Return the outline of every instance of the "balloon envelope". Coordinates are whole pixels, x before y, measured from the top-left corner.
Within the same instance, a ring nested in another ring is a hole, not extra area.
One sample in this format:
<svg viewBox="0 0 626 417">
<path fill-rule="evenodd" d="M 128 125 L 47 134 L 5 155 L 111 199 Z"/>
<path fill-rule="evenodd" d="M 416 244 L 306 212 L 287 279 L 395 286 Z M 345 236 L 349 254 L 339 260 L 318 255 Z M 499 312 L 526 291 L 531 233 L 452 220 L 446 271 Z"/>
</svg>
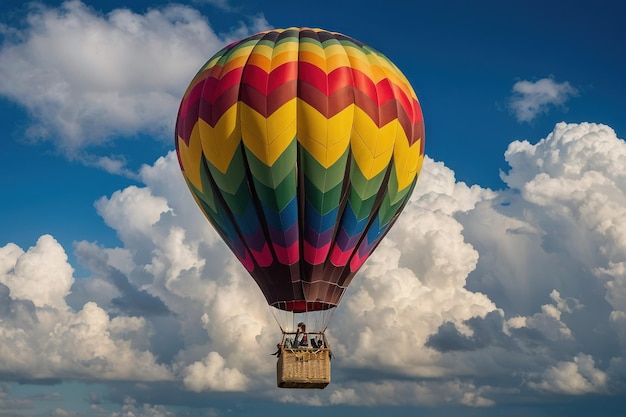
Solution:
<svg viewBox="0 0 626 417">
<path fill-rule="evenodd" d="M 269 305 L 288 312 L 320 311 L 336 307 L 352 278 L 390 228 L 406 203 L 417 179 L 424 156 L 424 130 L 421 110 L 416 95 L 404 75 L 381 53 L 344 35 L 319 29 L 291 28 L 260 33 L 227 46 L 212 57 L 199 71 L 187 89 L 181 103 L 176 126 L 176 149 L 183 174 L 194 198 L 208 219 L 260 287 Z"/>
</svg>

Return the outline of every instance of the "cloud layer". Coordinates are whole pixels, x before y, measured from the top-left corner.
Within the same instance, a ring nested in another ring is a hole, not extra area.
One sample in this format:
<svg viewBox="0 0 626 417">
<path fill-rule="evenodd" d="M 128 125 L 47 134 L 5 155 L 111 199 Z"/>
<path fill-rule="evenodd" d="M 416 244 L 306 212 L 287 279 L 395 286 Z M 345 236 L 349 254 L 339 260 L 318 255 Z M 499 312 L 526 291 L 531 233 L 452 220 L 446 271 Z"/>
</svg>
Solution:
<svg viewBox="0 0 626 417">
<path fill-rule="evenodd" d="M 117 231 L 123 244 L 120 248 L 107 248 L 83 241 L 76 245 L 77 257 L 92 270 L 92 277 L 75 280 L 63 248 L 50 236 L 43 236 L 27 251 L 11 244 L 0 249 L 3 347 L 0 374 L 12 379 L 68 378 L 173 381 L 182 391 L 200 392 L 230 390 L 265 394 L 279 401 L 314 404 L 427 405 L 450 403 L 481 407 L 497 404 L 505 386 L 518 391 L 582 395 L 592 393 L 619 395 L 624 389 L 619 382 L 624 376 L 624 250 L 624 216 L 626 144 L 607 125 L 562 123 L 536 144 L 513 142 L 505 155 L 512 169 L 502 177 L 510 188 L 497 192 L 456 182 L 452 170 L 427 158 L 418 186 L 400 221 L 358 275 L 328 331 L 335 355 L 333 387 L 312 397 L 272 389 L 275 369 L 270 354 L 279 332 L 256 285 L 207 225 L 184 188 L 173 152 L 140 171 L 144 187 L 130 186 L 98 201 L 96 206 L 104 221 Z"/>
<path fill-rule="evenodd" d="M 139 14 L 121 8 L 103 16 L 76 0 L 56 9 L 34 6 L 21 29 L 1 27 L 6 40 L 0 50 L 0 78 L 14 81 L 0 84 L 0 94 L 27 109 L 35 121 L 28 131 L 30 139 L 50 141 L 67 155 L 116 173 L 133 175 L 139 182 L 100 198 L 94 206 L 104 222 L 118 234 L 120 247 L 106 247 L 94 242 L 75 242 L 74 254 L 89 276 L 76 279 L 66 248 L 49 235 L 40 236 L 28 249 L 9 243 L 0 249 L 0 381 L 41 383 L 68 380 L 125 384 L 122 411 L 130 415 L 174 415 L 163 407 L 134 401 L 147 387 L 161 394 L 171 393 L 196 400 L 229 391 L 278 402 L 317 405 L 441 405 L 489 407 L 507 402 L 513 394 L 539 402 L 546 395 L 581 396 L 591 394 L 617 397 L 626 393 L 626 184 L 626 145 L 608 125 L 558 123 L 541 141 L 514 141 L 504 155 L 511 168 L 501 176 L 507 188 L 495 191 L 458 182 L 445 164 L 427 158 L 416 190 L 399 222 L 354 280 L 329 329 L 334 354 L 332 386 L 314 394 L 275 389 L 274 348 L 280 333 L 258 288 L 206 222 L 186 189 L 173 151 L 134 173 L 127 172 L 123 159 L 93 151 L 106 142 L 143 134 L 169 137 L 180 92 L 206 57 L 227 41 L 268 26 L 262 17 L 227 34 L 216 34 L 197 11 L 177 4 Z M 511 107 L 519 121 L 530 121 L 553 105 L 562 106 L 577 92 L 569 83 L 547 79 L 515 83 Z M 20 407 L 7 386 L 0 385 L 0 410 Z"/>
</svg>

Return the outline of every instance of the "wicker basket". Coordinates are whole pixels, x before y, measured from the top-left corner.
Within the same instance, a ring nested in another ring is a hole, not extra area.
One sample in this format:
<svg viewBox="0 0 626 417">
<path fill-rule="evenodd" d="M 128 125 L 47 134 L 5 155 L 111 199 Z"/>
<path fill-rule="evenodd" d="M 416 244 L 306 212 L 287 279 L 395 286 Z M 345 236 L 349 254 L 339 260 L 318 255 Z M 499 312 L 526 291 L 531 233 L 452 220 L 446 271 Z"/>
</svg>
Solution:
<svg viewBox="0 0 626 417">
<path fill-rule="evenodd" d="M 330 350 L 326 348 L 281 348 L 280 354 L 277 364 L 277 385 L 281 388 L 315 388 L 324 389 L 330 382 Z"/>
</svg>

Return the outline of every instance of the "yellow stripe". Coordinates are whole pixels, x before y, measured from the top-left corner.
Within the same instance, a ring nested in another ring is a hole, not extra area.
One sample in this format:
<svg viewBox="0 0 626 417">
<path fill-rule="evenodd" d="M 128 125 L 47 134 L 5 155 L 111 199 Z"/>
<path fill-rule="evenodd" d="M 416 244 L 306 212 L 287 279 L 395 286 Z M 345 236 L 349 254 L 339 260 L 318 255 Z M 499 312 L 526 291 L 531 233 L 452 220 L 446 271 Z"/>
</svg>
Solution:
<svg viewBox="0 0 626 417">
<path fill-rule="evenodd" d="M 340 44 L 338 43 L 327 46 L 324 50 L 326 57 L 326 72 L 329 73 L 340 67 L 350 67 L 350 62 L 345 50 L 345 48 Z"/>
<path fill-rule="evenodd" d="M 415 177 L 420 172 L 423 161 L 424 155 L 420 153 L 421 138 L 415 142 L 409 148 L 409 142 L 405 139 L 399 138 L 396 142 L 394 148 L 394 158 L 396 170 L 396 175 L 398 182 L 398 191 L 402 190 L 411 184 Z"/>
<path fill-rule="evenodd" d="M 241 131 L 244 144 L 257 158 L 270 167 L 292 142 L 295 138 L 296 134 L 296 97 L 287 102 L 273 113 L 267 119 L 250 107 L 243 103 L 240 104 L 240 115 Z"/>
<path fill-rule="evenodd" d="M 398 71 L 398 70 L 388 66 L 379 66 L 377 67 L 382 75 L 382 78 L 387 78 L 395 86 L 399 88 L 404 91 L 406 96 L 417 100 L 415 92 L 402 73 Z"/>
<path fill-rule="evenodd" d="M 402 72 L 397 67 L 390 65 L 388 61 L 378 56 L 371 53 L 368 57 L 373 71 L 373 79 L 377 83 L 386 78 L 390 81 L 390 83 L 404 91 L 407 96 L 417 100 L 416 95 L 412 87 Z"/>
<path fill-rule="evenodd" d="M 326 60 L 325 56 L 318 53 L 313 52 L 304 50 L 300 50 L 298 58 L 299 62 L 304 62 L 309 63 L 315 66 L 320 68 L 322 71 L 326 71 Z M 321 48 L 316 48 L 320 51 L 321 51 Z"/>
<path fill-rule="evenodd" d="M 335 54 L 327 57 L 325 56 L 321 56 L 315 53 L 307 52 L 301 52 L 298 57 L 300 62 L 306 62 L 311 64 L 319 68 L 327 74 L 328 74 L 338 68 L 343 67 L 351 67 L 350 59 L 344 54 Z"/>
<path fill-rule="evenodd" d="M 224 58 L 223 55 L 221 56 L 214 56 L 213 58 L 206 62 L 199 72 L 202 72 L 216 65 L 216 64 L 219 60 Z"/>
<path fill-rule="evenodd" d="M 217 64 L 219 60 L 226 60 L 225 66 L 230 66 L 231 61 L 240 61 L 241 58 L 243 58 L 245 64 L 245 59 L 249 56 L 255 44 L 252 44 L 245 47 L 241 47 L 234 52 L 230 51 L 223 55 L 213 57 L 213 58 L 204 65 L 200 72 L 206 71 Z"/>
<path fill-rule="evenodd" d="M 363 49 L 347 45 L 342 47 L 344 55 L 348 57 L 349 66 L 367 75 L 375 84 L 384 79 L 388 79 L 391 83 L 401 89 L 410 97 L 417 100 L 416 94 L 408 80 L 400 70 L 386 59 L 375 53 L 366 54 Z"/>
<path fill-rule="evenodd" d="M 322 46 L 318 43 L 311 40 L 307 40 L 305 43 L 305 41 L 299 42 L 299 47 L 298 47 L 300 52 L 307 52 L 315 54 L 322 57 L 325 56 Z"/>
<path fill-rule="evenodd" d="M 298 60 L 298 56 L 297 43 L 293 42 L 290 42 L 279 45 L 276 49 L 271 61 L 270 71 L 272 71 L 281 65 L 290 62 L 295 62 Z"/>
<path fill-rule="evenodd" d="M 279 66 L 289 62 L 296 62 L 298 59 L 297 43 L 293 42 L 286 42 L 288 43 L 283 43 L 274 48 L 264 45 L 257 45 L 251 52 L 249 56 L 237 58 L 238 66 L 249 65 L 254 65 L 262 69 L 267 73 L 269 73 Z M 230 61 L 228 66 L 230 67 Z"/>
<path fill-rule="evenodd" d="M 198 131 L 198 125 L 197 122 L 192 131 L 188 147 L 179 135 L 178 137 L 179 153 L 184 175 L 198 190 L 203 191 L 200 172 L 202 152 L 201 142 Z"/>
<path fill-rule="evenodd" d="M 352 67 L 361 71 L 365 73 L 369 73 L 370 64 L 364 51 L 360 48 L 354 47 L 350 45 L 345 45 L 344 48 L 346 54 L 349 58 Z"/>
<path fill-rule="evenodd" d="M 264 54 L 260 53 L 256 53 L 256 48 L 254 53 L 250 54 L 245 65 L 248 66 L 256 66 L 262 69 L 267 73 L 269 72 L 271 62 L 269 57 Z"/>
<path fill-rule="evenodd" d="M 199 119 L 197 124 L 204 154 L 208 161 L 217 168 L 220 172 L 225 173 L 241 140 L 241 130 L 237 120 L 237 105 L 233 104 L 221 117 L 214 128 L 201 119 Z"/>
<path fill-rule="evenodd" d="M 228 56 L 228 61 L 238 58 L 242 57 L 246 57 L 250 55 L 253 49 L 256 45 L 257 44 L 251 44 L 244 47 L 241 47 Z"/>
<path fill-rule="evenodd" d="M 403 91 L 407 92 L 407 95 L 417 101 L 417 96 L 411 84 L 403 73 L 394 65 L 389 67 L 389 77 L 394 80 L 394 83 L 401 87 Z M 393 72 L 394 76 L 390 76 Z"/>
<path fill-rule="evenodd" d="M 402 128 L 397 119 L 395 119 L 379 129 L 369 116 L 364 111 L 357 107 L 355 113 L 353 130 L 350 145 L 355 160 L 365 178 L 369 180 L 378 174 L 388 166 L 392 156 L 395 142 L 404 135 Z"/>
<path fill-rule="evenodd" d="M 345 152 L 350 143 L 350 139 L 354 117 L 355 107 L 353 103 L 334 116 L 328 119 L 313 107 L 300 99 L 298 102 L 298 140 L 303 146 L 323 167 L 327 168 L 334 164 Z"/>
<path fill-rule="evenodd" d="M 286 63 L 295 63 L 297 67 L 297 51 L 292 51 L 284 52 L 273 57 L 270 64 L 269 71 L 270 72 L 274 70 L 278 67 Z"/>
<path fill-rule="evenodd" d="M 233 58 L 229 59 L 224 66 L 219 77 L 223 78 L 226 74 L 234 69 L 241 67 L 245 65 L 248 58 L 248 54 L 244 56 L 240 56 Z"/>
</svg>

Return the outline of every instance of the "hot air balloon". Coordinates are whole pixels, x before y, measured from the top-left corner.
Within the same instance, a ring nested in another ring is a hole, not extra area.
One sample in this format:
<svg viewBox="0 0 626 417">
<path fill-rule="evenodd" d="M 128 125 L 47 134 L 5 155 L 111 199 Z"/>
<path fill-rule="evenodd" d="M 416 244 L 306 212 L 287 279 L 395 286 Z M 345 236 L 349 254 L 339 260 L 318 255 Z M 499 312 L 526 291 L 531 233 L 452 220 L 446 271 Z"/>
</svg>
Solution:
<svg viewBox="0 0 626 417">
<path fill-rule="evenodd" d="M 177 118 L 175 140 L 180 167 L 193 197 L 209 221 L 252 277 L 264 295 L 283 333 L 283 342 L 278 353 L 278 385 L 282 387 L 323 388 L 330 382 L 330 354 L 325 334 L 328 322 L 354 276 L 391 227 L 404 207 L 416 183 L 424 156 L 424 129 L 422 113 L 416 94 L 407 79 L 393 63 L 380 52 L 343 34 L 310 28 L 288 28 L 262 32 L 228 45 L 209 59 L 192 80 L 183 97 Z M 300 346 L 303 338 L 316 340 L 315 346 Z M 310 369 L 295 368 L 303 364 L 311 364 Z M 313 363 L 322 370 L 313 371 Z"/>
</svg>

